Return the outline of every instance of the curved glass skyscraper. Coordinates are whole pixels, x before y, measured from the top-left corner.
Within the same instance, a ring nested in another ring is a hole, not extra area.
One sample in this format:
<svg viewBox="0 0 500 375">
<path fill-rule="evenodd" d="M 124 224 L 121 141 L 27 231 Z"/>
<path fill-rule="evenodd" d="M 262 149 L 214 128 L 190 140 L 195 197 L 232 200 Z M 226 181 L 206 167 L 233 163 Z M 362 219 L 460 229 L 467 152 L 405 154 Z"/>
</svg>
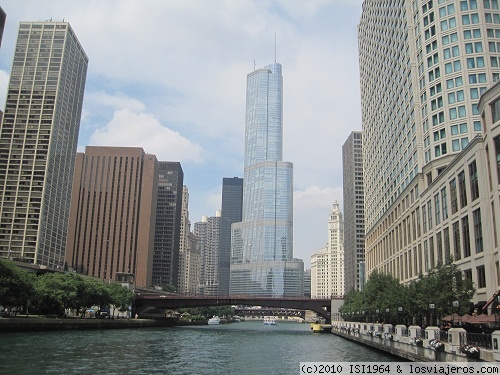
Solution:
<svg viewBox="0 0 500 375">
<path fill-rule="evenodd" d="M 230 294 L 245 295 L 256 295 L 277 297 L 303 295 L 303 262 L 293 258 L 293 163 L 282 161 L 282 141 L 283 87 L 282 68 L 280 64 L 274 63 L 248 74 L 247 79 L 246 121 L 245 128 L 245 143 L 242 222 L 233 224 L 232 229 Z"/>
</svg>

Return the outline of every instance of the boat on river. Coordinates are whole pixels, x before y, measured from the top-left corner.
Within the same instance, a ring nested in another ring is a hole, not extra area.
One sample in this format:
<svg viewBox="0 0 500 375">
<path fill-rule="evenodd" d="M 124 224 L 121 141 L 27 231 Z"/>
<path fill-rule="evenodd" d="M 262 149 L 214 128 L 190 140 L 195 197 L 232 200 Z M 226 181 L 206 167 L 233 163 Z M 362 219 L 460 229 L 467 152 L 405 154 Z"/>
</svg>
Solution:
<svg viewBox="0 0 500 375">
<path fill-rule="evenodd" d="M 264 325 L 277 325 L 276 320 L 277 319 L 273 316 L 265 316 L 264 319 Z"/>
<path fill-rule="evenodd" d="M 208 320 L 208 324 L 211 325 L 216 325 L 220 324 L 220 317 L 214 315 L 213 317 Z"/>
</svg>

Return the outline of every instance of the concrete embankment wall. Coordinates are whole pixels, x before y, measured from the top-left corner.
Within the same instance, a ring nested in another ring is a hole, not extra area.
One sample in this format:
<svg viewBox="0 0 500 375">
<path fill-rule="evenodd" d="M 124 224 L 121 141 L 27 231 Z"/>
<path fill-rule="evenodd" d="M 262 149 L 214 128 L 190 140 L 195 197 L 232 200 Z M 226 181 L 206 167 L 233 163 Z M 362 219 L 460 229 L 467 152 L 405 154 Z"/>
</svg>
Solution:
<svg viewBox="0 0 500 375">
<path fill-rule="evenodd" d="M 164 320 L 140 319 L 83 319 L 69 318 L 63 319 L 41 318 L 26 318 L 0 318 L 0 333 L 5 332 L 22 332 L 43 331 L 66 330 L 79 330 L 102 329 L 144 328 L 153 327 L 174 326 L 174 320 L 162 319 Z"/>
<path fill-rule="evenodd" d="M 332 329 L 332 333 L 336 335 L 357 343 L 380 350 L 410 361 L 419 362 L 439 362 L 443 361 L 452 362 L 468 361 L 466 357 L 455 358 L 458 356 L 443 352 L 439 352 L 433 349 L 392 341 L 377 337 L 369 336 L 363 336 L 346 333 Z"/>
<path fill-rule="evenodd" d="M 500 352 L 498 342 L 500 342 L 500 331 L 496 331 L 487 338 L 494 342 L 489 348 L 483 347 L 476 350 L 473 357 L 469 351 L 464 352 L 460 349 L 465 348 L 466 331 L 461 328 L 452 328 L 448 330 L 446 341 L 442 341 L 434 338 L 441 336 L 438 327 L 428 327 L 423 330 L 417 326 L 406 327 L 401 325 L 393 326 L 389 325 L 352 322 L 333 322 L 331 333 L 344 338 L 391 354 L 410 361 L 423 362 L 467 362 L 471 361 L 490 362 L 500 361 Z M 439 351 L 435 344 L 437 340 L 439 344 Z"/>
</svg>

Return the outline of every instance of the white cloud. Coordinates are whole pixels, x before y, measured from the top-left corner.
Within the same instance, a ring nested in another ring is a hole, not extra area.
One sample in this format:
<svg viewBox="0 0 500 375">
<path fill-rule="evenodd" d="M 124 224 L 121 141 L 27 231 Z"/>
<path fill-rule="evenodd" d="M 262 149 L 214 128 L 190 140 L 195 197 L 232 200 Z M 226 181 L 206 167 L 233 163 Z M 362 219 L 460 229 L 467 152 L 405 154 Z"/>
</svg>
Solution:
<svg viewBox="0 0 500 375">
<path fill-rule="evenodd" d="M 308 263 L 308 253 L 325 244 L 328 215 L 334 199 L 341 200 L 342 172 L 341 146 L 351 131 L 361 127 L 357 41 L 357 28 L 362 0 L 210 0 L 152 0 L 145 2 L 134 0 L 90 0 L 83 2 L 60 0 L 41 2 L 37 0 L 3 0 L 2 5 L 8 16 L 0 53 L 0 68 L 10 70 L 19 21 L 51 19 L 69 21 L 90 59 L 79 141 L 79 151 L 87 144 L 142 147 L 162 160 L 181 161 L 184 172 L 184 180 L 190 191 L 190 214 L 195 222 L 203 215 L 212 216 L 220 206 L 220 188 L 222 177 L 243 176 L 243 158 L 246 76 L 255 66 L 259 68 L 274 61 L 274 35 L 277 35 L 277 61 L 283 65 L 284 83 L 284 160 L 294 163 L 295 211 L 295 256 L 303 255 Z M 6 90 L 8 75 L 0 69 L 0 97 Z"/>
<path fill-rule="evenodd" d="M 302 190 L 295 190 L 294 195 L 294 256 L 303 259 L 306 269 L 310 264 L 310 257 L 312 253 L 318 250 L 325 245 L 328 239 L 328 218 L 334 201 L 338 201 L 342 208 L 342 188 L 322 187 L 315 185 L 311 185 Z"/>
<path fill-rule="evenodd" d="M 202 150 L 200 146 L 193 143 L 178 133 L 164 126 L 153 115 L 142 113 L 136 113 L 129 109 L 120 109 L 115 111 L 112 119 L 106 126 L 95 131 L 90 138 L 90 145 L 113 146 L 121 146 L 142 147 L 148 153 L 155 154 L 159 160 L 171 161 L 192 162 L 200 163 L 203 159 Z"/>
<path fill-rule="evenodd" d="M 104 91 L 98 91 L 92 92 L 93 91 L 86 93 L 85 101 L 92 107 L 98 106 L 105 106 L 110 107 L 116 109 L 128 109 L 133 111 L 138 112 L 144 111 L 146 107 L 144 103 L 134 98 L 124 94 L 120 93 L 112 95 Z"/>
</svg>

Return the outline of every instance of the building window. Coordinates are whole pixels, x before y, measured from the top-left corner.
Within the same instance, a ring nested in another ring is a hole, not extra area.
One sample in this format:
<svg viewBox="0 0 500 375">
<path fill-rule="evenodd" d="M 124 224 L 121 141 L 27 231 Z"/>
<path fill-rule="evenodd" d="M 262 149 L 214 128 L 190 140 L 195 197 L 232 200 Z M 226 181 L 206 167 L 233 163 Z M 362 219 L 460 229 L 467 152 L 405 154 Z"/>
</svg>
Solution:
<svg viewBox="0 0 500 375">
<path fill-rule="evenodd" d="M 453 234 L 454 254 L 454 260 L 460 260 L 461 258 L 461 251 L 460 232 L 459 223 L 458 221 L 454 223 L 453 224 Z"/>
<path fill-rule="evenodd" d="M 476 268 L 477 274 L 477 284 L 478 288 L 485 288 L 486 286 L 486 281 L 485 270 L 484 265 L 483 265 Z"/>
<path fill-rule="evenodd" d="M 470 246 L 469 222 L 468 216 L 466 216 L 462 218 L 462 230 L 464 258 L 466 258 L 470 256 L 471 255 Z"/>
<path fill-rule="evenodd" d="M 491 104 L 492 118 L 493 123 L 495 123 L 500 120 L 500 99 L 498 99 Z"/>
<path fill-rule="evenodd" d="M 432 213 L 432 204 L 430 199 L 427 203 L 428 215 L 428 226 L 429 230 L 431 230 L 433 226 Z"/>
<path fill-rule="evenodd" d="M 429 255 L 428 246 L 428 242 L 426 239 L 424 242 L 424 270 L 426 273 L 429 269 Z"/>
<path fill-rule="evenodd" d="M 473 212 L 473 219 L 474 231 L 475 241 L 476 253 L 479 253 L 483 251 L 483 243 L 482 228 L 481 215 L 480 208 L 479 208 L 474 211 Z"/>
<path fill-rule="evenodd" d="M 440 197 L 439 193 L 437 194 L 436 194 L 434 198 L 435 208 L 435 215 L 436 225 L 439 225 L 441 221 L 441 212 Z"/>
<path fill-rule="evenodd" d="M 437 260 L 438 264 L 442 264 L 443 262 L 443 254 L 442 237 L 442 233 L 440 232 L 439 231 L 436 235 L 436 244 Z"/>
<path fill-rule="evenodd" d="M 445 186 L 441 191 L 442 212 L 443 220 L 445 220 L 448 218 L 448 214 L 447 195 L 447 191 Z"/>
<path fill-rule="evenodd" d="M 434 238 L 432 235 L 429 239 L 429 250 L 430 260 L 429 258 L 430 267 L 433 268 L 435 267 L 435 262 L 434 243 Z"/>
<path fill-rule="evenodd" d="M 451 204 L 451 208 L 452 214 L 456 213 L 458 210 L 457 191 L 456 186 L 456 182 L 455 177 L 454 179 L 450 181 L 450 188 Z"/>
<path fill-rule="evenodd" d="M 427 231 L 427 220 L 426 207 L 424 204 L 422 208 L 423 226 L 423 233 L 425 234 Z"/>
<path fill-rule="evenodd" d="M 445 259 L 446 263 L 450 258 L 451 256 L 450 243 L 449 232 L 449 228 L 447 227 L 443 229 L 443 244 Z"/>
<path fill-rule="evenodd" d="M 461 171 L 458 176 L 459 191 L 460 201 L 460 207 L 462 208 L 466 206 L 467 204 L 467 196 L 465 180 L 465 172 Z"/>
<path fill-rule="evenodd" d="M 470 180 L 471 196 L 471 200 L 473 201 L 478 198 L 479 198 L 479 189 L 478 182 L 477 167 L 475 159 L 470 165 L 469 163 L 469 176 Z"/>
<path fill-rule="evenodd" d="M 467 281 L 472 284 L 472 270 L 470 269 L 466 269 L 468 270 L 464 270 L 463 273 L 464 281 Z"/>
<path fill-rule="evenodd" d="M 494 202 L 491 202 L 492 221 L 493 225 L 494 244 L 495 247 L 498 247 L 497 232 L 496 222 L 496 218 L 495 211 Z M 500 275 L 499 276 L 500 278 Z M 500 286 L 500 283 L 499 284 Z"/>
<path fill-rule="evenodd" d="M 500 183 L 500 136 L 498 136 L 494 138 L 495 149 L 497 166 L 497 175 L 499 185 Z"/>
</svg>

